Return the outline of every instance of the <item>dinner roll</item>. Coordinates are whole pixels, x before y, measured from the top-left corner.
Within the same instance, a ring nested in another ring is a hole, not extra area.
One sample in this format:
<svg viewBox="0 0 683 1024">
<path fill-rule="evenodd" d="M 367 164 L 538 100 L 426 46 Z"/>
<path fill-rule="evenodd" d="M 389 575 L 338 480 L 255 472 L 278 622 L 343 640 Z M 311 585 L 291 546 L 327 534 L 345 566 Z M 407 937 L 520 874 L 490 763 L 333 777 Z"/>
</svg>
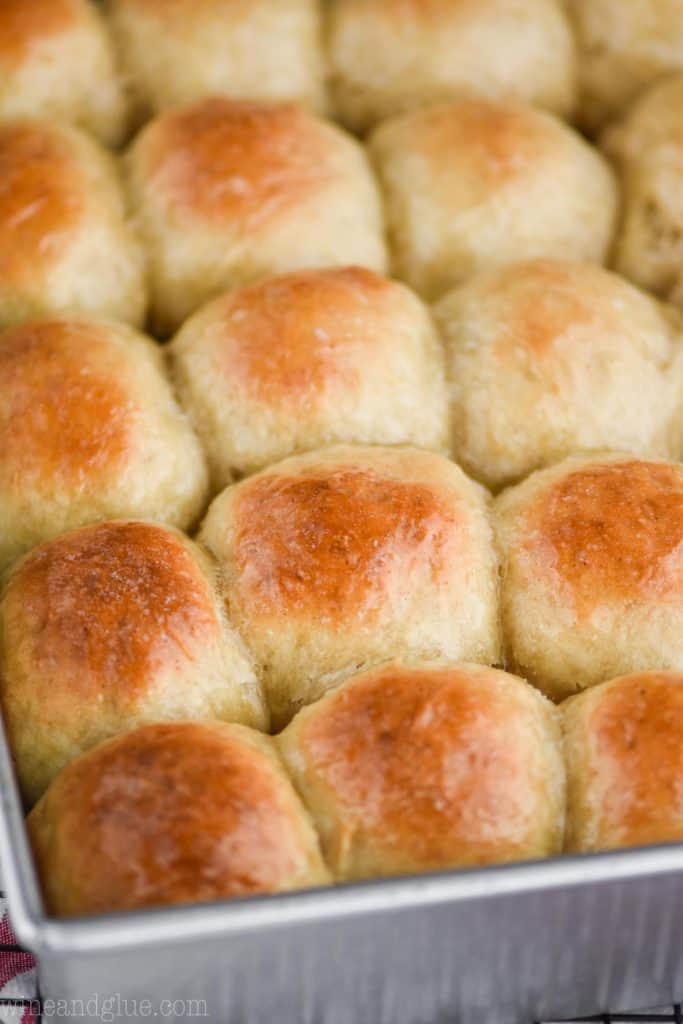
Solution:
<svg viewBox="0 0 683 1024">
<path fill-rule="evenodd" d="M 636 845 L 643 845 L 683 839 L 683 674 L 649 672 L 614 679 L 566 702 L 562 707 L 568 775 L 568 820 L 567 847 L 573 851 L 591 851 Z"/>
<path fill-rule="evenodd" d="M 496 670 L 474 665 L 426 664 L 411 668 L 393 663 L 354 677 L 297 715 L 279 739 L 280 748 L 293 779 L 318 828 L 328 865 L 338 881 L 478 865 L 552 855 L 561 849 L 564 819 L 564 776 L 555 708 L 538 692 L 518 678 Z"/>
<path fill-rule="evenodd" d="M 76 756 L 106 738 L 149 721 L 184 718 L 215 718 L 238 721 L 266 728 L 268 721 L 259 687 L 245 652 L 226 622 L 214 582 L 214 569 L 207 556 L 179 533 L 161 525 L 138 521 L 113 521 L 85 527 L 38 547 L 16 565 L 0 601 L 0 701 L 23 793 L 30 804 L 37 799 L 61 768 Z"/>
<path fill-rule="evenodd" d="M 270 278 L 226 294 L 210 304 L 186 323 L 170 347 L 178 389 L 208 453 L 217 490 L 226 486 L 234 475 L 249 474 L 288 455 L 339 441 L 409 444 L 446 451 L 448 447 L 448 417 L 442 344 L 424 307 L 406 288 L 359 267 L 305 271 Z"/>
<path fill-rule="evenodd" d="M 115 65 L 112 45 L 96 7 L 90 0 L 0 0 L 0 117 L 35 115 L 69 120 L 88 130 L 106 144 L 116 145 L 123 139 L 127 125 L 126 103 Z"/>
<path fill-rule="evenodd" d="M 283 726 L 300 706 L 316 699 L 344 676 L 389 657 L 418 658 L 441 657 L 491 663 L 498 659 L 497 576 L 485 492 L 444 457 L 416 449 L 338 446 L 288 459 L 224 491 L 211 505 L 200 536 L 223 567 L 226 602 L 231 616 L 254 655 L 263 678 L 275 726 Z"/>
<path fill-rule="evenodd" d="M 202 511 L 207 488 L 207 475 L 200 446 L 174 399 L 163 373 L 162 355 L 155 345 L 131 328 L 102 321 L 71 319 L 34 321 L 0 332 L 0 568 L 34 545 L 68 529 L 101 519 L 132 516 L 155 519 L 182 527 L 190 526 Z"/>
<path fill-rule="evenodd" d="M 453 450 L 466 471 L 496 489 L 579 450 L 622 450 L 666 457 L 678 455 L 677 407 L 680 357 L 683 350 L 683 321 L 616 276 L 596 266 L 547 260 L 518 263 L 481 273 L 443 299 L 435 310 L 446 341 L 449 382 L 453 413 Z"/>
<path fill-rule="evenodd" d="M 48 909 L 55 916 L 69 916 L 222 899 L 323 884 L 328 878 L 320 856 L 316 835 L 268 737 L 243 726 L 218 722 L 180 722 L 148 725 L 106 741 L 66 766 L 28 816 L 28 827 Z"/>
<path fill-rule="evenodd" d="M 683 73 L 656 85 L 640 99 L 622 121 L 606 134 L 604 143 L 607 151 L 617 162 L 623 174 L 623 211 L 615 249 L 615 266 L 630 279 L 666 299 L 683 303 Z"/>
<path fill-rule="evenodd" d="M 317 266 L 359 263 L 381 272 L 386 262 L 379 195 L 361 146 L 339 129 L 294 106 L 240 102 L 216 98 L 161 115 L 140 133 L 127 158 L 128 175 L 136 214 L 149 257 L 152 311 L 156 328 L 163 334 L 172 331 L 197 307 L 230 286 L 241 285 L 266 274 Z"/>
<path fill-rule="evenodd" d="M 633 457 L 608 455 L 589 458 L 573 457 L 553 467 L 539 471 L 498 499 L 496 514 L 502 560 L 501 589 L 503 622 L 508 664 L 557 700 L 624 672 L 652 669 L 683 669 L 683 466 L 679 463 L 640 460 Z"/>
<path fill-rule="evenodd" d="M 72 127 L 52 125 L 46 121 L 26 119 L 0 122 L 0 326 L 47 314 L 70 311 L 91 312 L 141 324 L 145 311 L 142 252 L 125 219 L 124 203 L 112 158 L 89 138 Z"/>
<path fill-rule="evenodd" d="M 574 20 L 578 36 L 578 56 L 581 99 L 581 121 L 587 129 L 596 131 L 617 114 L 640 92 L 663 74 L 683 68 L 683 0 L 567 0 L 568 9 Z"/>
<path fill-rule="evenodd" d="M 119 44 L 122 62 L 130 79 L 141 119 L 170 106 L 186 104 L 215 93 L 253 100 L 288 100 L 306 103 L 320 110 L 324 105 L 324 74 L 319 3 L 315 0 L 141 0 L 108 0 L 108 9 Z"/>
<path fill-rule="evenodd" d="M 371 137 L 371 148 L 384 189 L 395 273 L 428 298 L 436 298 L 477 271 L 518 260 L 545 257 L 601 262 L 605 259 L 615 226 L 617 191 L 613 174 L 599 153 L 565 125 L 547 113 L 517 104 L 466 99 L 399 116 L 382 124 Z"/>
<path fill-rule="evenodd" d="M 571 28 L 560 0 L 331 0 L 330 29 L 332 80 L 337 109 L 343 121 L 357 130 L 364 130 L 386 118 L 405 111 L 467 94 L 532 102 L 562 115 L 570 113 L 575 101 L 575 46 Z"/>
</svg>

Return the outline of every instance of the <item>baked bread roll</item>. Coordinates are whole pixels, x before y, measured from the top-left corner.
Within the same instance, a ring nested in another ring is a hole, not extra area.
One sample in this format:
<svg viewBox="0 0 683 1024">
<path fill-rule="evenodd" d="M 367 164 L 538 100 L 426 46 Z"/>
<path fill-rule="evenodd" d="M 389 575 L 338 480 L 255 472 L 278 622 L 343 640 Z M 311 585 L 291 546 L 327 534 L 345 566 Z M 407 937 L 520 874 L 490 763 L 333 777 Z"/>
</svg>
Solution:
<svg viewBox="0 0 683 1024">
<path fill-rule="evenodd" d="M 540 694 L 520 679 L 496 670 L 474 665 L 424 664 L 413 668 L 393 663 L 352 678 L 297 715 L 277 741 L 294 781 L 318 828 L 324 854 L 335 879 L 341 881 L 487 864 L 552 855 L 561 849 L 564 819 L 564 774 L 555 708 Z"/>
<path fill-rule="evenodd" d="M 0 122 L 0 326 L 51 313 L 73 311 L 111 316 L 138 325 L 143 322 L 146 304 L 142 252 L 125 219 L 124 203 L 112 158 L 92 140 L 72 127 L 53 125 L 46 121 L 29 119 Z"/>
<path fill-rule="evenodd" d="M 138 107 L 138 116 L 142 119 L 171 106 L 186 104 L 216 93 L 253 100 L 291 100 L 321 109 L 324 105 L 324 70 L 321 33 L 321 16 L 317 0 L 172 0 L 107 0 L 111 23 L 118 39 L 122 63 L 127 72 Z"/>
<path fill-rule="evenodd" d="M 481 273 L 442 299 L 435 311 L 445 339 L 453 421 L 453 450 L 460 465 L 494 490 L 577 451 L 606 449 L 666 457 L 678 456 L 677 408 L 683 338 L 683 320 L 615 276 L 596 266 L 548 260 L 519 263 Z"/>
<path fill-rule="evenodd" d="M 270 738 L 243 726 L 216 722 L 185 722 L 148 725 L 106 741 L 65 767 L 28 817 L 28 828 L 49 912 L 60 917 L 215 900 L 319 885 L 328 881 L 314 830 L 279 761 Z"/>
<path fill-rule="evenodd" d="M 567 848 L 572 851 L 592 851 L 683 840 L 683 811 L 680 795 L 683 785 L 683 674 L 647 672 L 614 679 L 564 703 L 562 707 L 568 780 Z"/>
<path fill-rule="evenodd" d="M 568 12 L 573 16 L 578 39 L 578 58 L 581 99 L 580 104 L 581 121 L 588 130 L 596 131 L 617 114 L 645 88 L 666 73 L 683 69 L 683 0 L 571 0 L 567 0 Z"/>
<path fill-rule="evenodd" d="M 615 250 L 614 261 L 616 268 L 632 280 L 663 298 L 683 304 L 683 73 L 665 80 L 644 94 L 622 120 L 606 133 L 603 146 L 621 168 L 623 187 L 623 209 Z"/>
<path fill-rule="evenodd" d="M 448 416 L 442 344 L 424 307 L 406 288 L 359 267 L 306 271 L 273 277 L 228 293 L 213 301 L 185 324 L 169 348 L 179 394 L 208 453 L 216 489 L 223 489 L 235 475 L 249 474 L 288 455 L 340 441 L 392 444 L 409 443 L 446 452 L 448 445 Z"/>
<path fill-rule="evenodd" d="M 66 763 L 101 741 L 143 723 L 168 719 L 215 718 L 267 728 L 268 720 L 259 686 L 248 658 L 227 622 L 215 587 L 214 568 L 205 554 L 175 530 L 148 522 L 119 520 L 81 528 L 34 549 L 12 572 L 0 600 L 0 700 L 23 794 L 32 804 Z"/>
<path fill-rule="evenodd" d="M 683 669 L 683 465 L 611 455 L 590 458 L 574 457 L 535 474 L 497 499 L 496 520 L 501 552 L 501 598 L 507 663 L 556 700 L 623 673 L 651 669 Z"/>
<path fill-rule="evenodd" d="M 106 145 L 117 145 L 124 137 L 127 126 L 126 102 L 115 64 L 112 44 L 95 4 L 87 0 L 3 0 L 0 4 L 0 117 L 41 116 L 72 121 L 96 136 Z"/>
<path fill-rule="evenodd" d="M 318 698 L 345 675 L 391 657 L 465 659 L 489 664 L 498 660 L 497 573 L 485 492 L 444 457 L 416 449 L 338 446 L 288 459 L 224 491 L 211 505 L 200 536 L 222 565 L 228 611 L 257 660 L 276 729 L 284 725 L 299 707 Z"/>
<path fill-rule="evenodd" d="M 148 252 L 153 319 L 161 334 L 175 330 L 192 311 L 230 286 L 241 285 L 266 274 L 317 266 L 357 263 L 382 272 L 386 262 L 379 194 L 360 144 L 335 127 L 294 106 L 250 103 L 215 98 L 163 114 L 146 127 L 136 140 L 126 160 L 136 217 Z"/>
<path fill-rule="evenodd" d="M 565 125 L 547 113 L 517 104 L 466 99 L 403 115 L 383 123 L 371 137 L 370 147 L 383 185 L 395 274 L 431 300 L 481 270 L 518 260 L 548 257 L 600 263 L 605 259 L 615 226 L 617 191 L 614 175 L 600 154 Z"/>
<path fill-rule="evenodd" d="M 201 513 L 207 491 L 207 473 L 200 445 L 177 405 L 164 375 L 161 351 L 151 341 L 124 325 L 71 318 L 30 322 L 0 332 L 0 569 L 32 546 L 69 529 L 105 518 L 136 517 L 155 519 L 184 528 L 193 524 Z"/>
<path fill-rule="evenodd" d="M 531 102 L 564 116 L 572 111 L 575 98 L 575 47 L 572 30 L 559 0 L 370 0 L 332 0 L 330 7 L 330 37 L 332 82 L 336 108 L 342 120 L 356 130 L 364 131 L 385 118 L 412 109 L 466 95 Z"/>
</svg>

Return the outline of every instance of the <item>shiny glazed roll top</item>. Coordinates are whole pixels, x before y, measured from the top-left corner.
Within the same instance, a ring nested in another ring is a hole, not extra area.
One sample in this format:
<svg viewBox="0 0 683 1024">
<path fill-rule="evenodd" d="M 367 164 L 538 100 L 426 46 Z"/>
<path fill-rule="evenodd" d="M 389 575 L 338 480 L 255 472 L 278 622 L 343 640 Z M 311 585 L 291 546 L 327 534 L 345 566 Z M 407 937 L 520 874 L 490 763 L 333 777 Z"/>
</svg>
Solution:
<svg viewBox="0 0 683 1024">
<path fill-rule="evenodd" d="M 598 266 L 555 260 L 535 260 L 482 272 L 448 294 L 436 307 L 436 316 L 446 343 L 448 383 L 451 400 L 454 456 L 469 473 L 495 490 L 514 482 L 577 451 L 601 450 L 630 451 L 649 456 L 676 458 L 680 449 L 679 409 L 683 363 L 683 317 Z"/>
<path fill-rule="evenodd" d="M 131 198 L 148 257 L 153 321 L 158 332 L 169 333 L 199 306 L 229 287 L 245 284 L 264 275 L 310 267 L 356 263 L 378 271 L 385 270 L 386 259 L 379 194 L 361 145 L 340 129 L 293 105 L 240 101 L 214 97 L 160 115 L 141 132 L 128 154 L 127 167 Z"/>
<path fill-rule="evenodd" d="M 618 196 L 615 177 L 604 158 L 573 130 L 550 114 L 513 101 L 466 98 L 397 116 L 382 123 L 371 136 L 369 146 L 384 191 L 394 273 L 427 299 L 436 299 L 477 272 L 519 260 L 550 258 L 600 263 L 605 261 L 615 228 Z"/>
<path fill-rule="evenodd" d="M 60 917 L 218 900 L 325 884 L 327 877 L 313 827 L 278 759 L 271 739 L 243 726 L 213 722 L 150 724 L 107 741 L 66 766 L 29 815 L 28 827 L 48 909 Z"/>
<path fill-rule="evenodd" d="M 129 121 L 124 89 L 116 66 L 113 46 L 98 5 L 90 0 L 2 0 L 0 7 L 0 118 L 33 115 L 69 121 L 87 130 L 108 145 L 118 145 L 123 139 Z"/>
<path fill-rule="evenodd" d="M 215 582 L 215 568 L 205 553 L 177 531 L 150 522 L 118 520 L 83 527 L 36 548 L 13 569 L 0 599 L 0 702 L 24 796 L 33 803 L 65 763 L 102 740 L 146 722 L 166 719 L 215 718 L 267 728 L 268 718 L 248 655 L 226 620 Z"/>
<path fill-rule="evenodd" d="M 325 856 L 337 881 L 486 864 L 552 855 L 561 849 L 564 819 L 564 773 L 555 708 L 536 690 L 518 678 L 487 667 L 464 664 L 428 663 L 413 667 L 393 663 L 351 678 L 316 703 L 300 711 L 278 740 L 287 766 L 319 830 Z"/>
<path fill-rule="evenodd" d="M 28 322 L 0 333 L 0 570 L 33 545 L 69 529 L 101 519 L 133 516 L 159 520 L 182 528 L 191 526 L 201 513 L 209 484 L 202 451 L 165 378 L 161 350 L 149 339 L 125 325 L 72 317 Z"/>
<path fill-rule="evenodd" d="M 34 317 L 61 312 L 106 315 L 140 326 L 145 316 L 146 300 L 142 251 L 126 219 L 126 210 L 114 159 L 94 141 L 73 127 L 38 119 L 21 118 L 0 122 L 0 327 Z"/>
<path fill-rule="evenodd" d="M 509 664 L 553 698 L 560 699 L 622 673 L 659 669 L 683 669 L 683 466 L 676 463 L 609 455 L 588 458 L 574 457 L 533 475 L 498 498 L 495 516 L 501 553 L 502 605 L 504 640 Z"/>
<path fill-rule="evenodd" d="M 562 707 L 569 790 L 567 848 L 571 851 L 591 851 L 682 840 L 683 834 L 683 674 L 674 672 L 645 672 L 611 680 L 565 702 Z"/>
<path fill-rule="evenodd" d="M 199 536 L 222 565 L 227 610 L 256 658 L 276 727 L 286 723 L 298 707 L 316 699 L 345 675 L 390 657 L 466 659 L 490 663 L 498 659 L 497 572 L 485 492 L 452 463 L 438 455 L 411 448 L 337 446 L 286 460 L 224 491 L 211 506 Z"/>
<path fill-rule="evenodd" d="M 208 453 L 216 488 L 223 488 L 236 476 L 248 474 L 292 454 L 337 442 L 376 443 L 407 443 L 444 452 L 449 448 L 448 415 L 442 345 L 427 310 L 408 289 L 359 266 L 305 271 L 272 277 L 230 292 L 209 304 L 186 323 L 170 345 L 173 370 L 179 394 Z"/>
</svg>

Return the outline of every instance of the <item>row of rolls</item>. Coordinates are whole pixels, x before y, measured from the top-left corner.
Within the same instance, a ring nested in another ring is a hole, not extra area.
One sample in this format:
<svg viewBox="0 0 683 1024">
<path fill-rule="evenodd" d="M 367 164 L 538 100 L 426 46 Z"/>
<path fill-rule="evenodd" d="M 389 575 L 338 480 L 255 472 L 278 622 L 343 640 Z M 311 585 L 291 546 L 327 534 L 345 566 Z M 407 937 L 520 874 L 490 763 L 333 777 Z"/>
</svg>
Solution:
<svg viewBox="0 0 683 1024">
<path fill-rule="evenodd" d="M 8 574 L 0 601 L 0 701 L 21 787 L 31 811 L 27 820 L 48 905 L 55 914 L 68 915 L 230 897 L 378 876 L 470 866 L 680 839 L 683 835 L 680 795 L 683 778 L 683 465 L 629 455 L 573 456 L 506 490 L 491 504 L 483 488 L 446 457 L 417 448 L 345 445 L 294 456 L 226 488 L 211 504 L 196 541 L 168 526 L 134 519 L 97 522 L 34 547 Z"/>
<path fill-rule="evenodd" d="M 559 258 L 610 265 L 635 283 L 672 304 L 683 305 L 680 112 L 683 101 L 683 73 L 658 80 L 601 132 L 601 151 L 553 113 L 505 96 L 459 95 L 384 119 L 362 141 L 301 105 L 225 95 L 203 96 L 188 104 L 165 109 L 144 125 L 122 155 L 109 153 L 77 127 L 36 113 L 0 117 L 0 325 L 67 310 L 115 317 L 167 338 L 194 311 L 229 287 L 242 286 L 261 276 L 319 266 L 359 264 L 378 272 L 390 271 L 431 302 L 479 272 L 499 268 L 514 259 Z"/>
<path fill-rule="evenodd" d="M 0 12 L 0 115 L 43 113 L 78 123 L 110 145 L 119 145 L 137 125 L 162 110 L 217 93 L 256 100 L 293 101 L 330 115 L 360 134 L 389 116 L 466 94 L 526 101 L 576 122 L 593 134 L 662 74 L 683 69 L 683 8 L 680 0 L 326 0 L 105 0 L 101 4 L 85 0 L 4 0 Z"/>
<path fill-rule="evenodd" d="M 362 267 L 333 267 L 274 275 L 224 293 L 191 316 L 165 347 L 127 324 L 73 314 L 34 319 L 0 330 L 0 572 L 41 540 L 99 519 L 133 516 L 158 520 L 192 532 L 218 491 L 283 459 L 336 444 L 410 446 L 454 458 L 469 476 L 495 493 L 576 452 L 625 452 L 675 462 L 683 453 L 683 316 L 598 266 L 552 259 L 513 263 L 473 277 L 430 309 L 407 287 Z"/>
<path fill-rule="evenodd" d="M 282 732 L 272 737 L 248 726 L 217 720 L 156 721 L 117 735 L 68 763 L 29 814 L 28 827 L 49 912 L 64 917 L 236 898 L 368 879 L 545 858 L 562 852 L 583 852 L 681 840 L 683 674 L 675 672 L 631 674 L 605 682 L 556 706 L 519 677 L 482 665 L 430 661 L 412 665 L 392 662 L 352 676 L 298 714 Z"/>
</svg>

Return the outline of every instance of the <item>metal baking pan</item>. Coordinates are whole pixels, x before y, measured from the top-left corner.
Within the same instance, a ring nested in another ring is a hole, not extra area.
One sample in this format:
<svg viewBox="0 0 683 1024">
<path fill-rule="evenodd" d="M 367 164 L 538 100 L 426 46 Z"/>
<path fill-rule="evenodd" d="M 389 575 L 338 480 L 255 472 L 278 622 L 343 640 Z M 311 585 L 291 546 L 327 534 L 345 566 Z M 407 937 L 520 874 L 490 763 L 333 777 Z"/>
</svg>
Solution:
<svg viewBox="0 0 683 1024">
<path fill-rule="evenodd" d="M 44 1021 L 193 1020 L 230 1024 L 513 1024 L 677 1002 L 683 997 L 683 848 L 681 844 L 343 886 L 336 888 L 176 908 L 59 921 L 46 916 L 32 862 L 20 798 L 4 731 L 0 730 L 0 852 L 13 923 L 19 942 L 38 956 Z"/>
</svg>

